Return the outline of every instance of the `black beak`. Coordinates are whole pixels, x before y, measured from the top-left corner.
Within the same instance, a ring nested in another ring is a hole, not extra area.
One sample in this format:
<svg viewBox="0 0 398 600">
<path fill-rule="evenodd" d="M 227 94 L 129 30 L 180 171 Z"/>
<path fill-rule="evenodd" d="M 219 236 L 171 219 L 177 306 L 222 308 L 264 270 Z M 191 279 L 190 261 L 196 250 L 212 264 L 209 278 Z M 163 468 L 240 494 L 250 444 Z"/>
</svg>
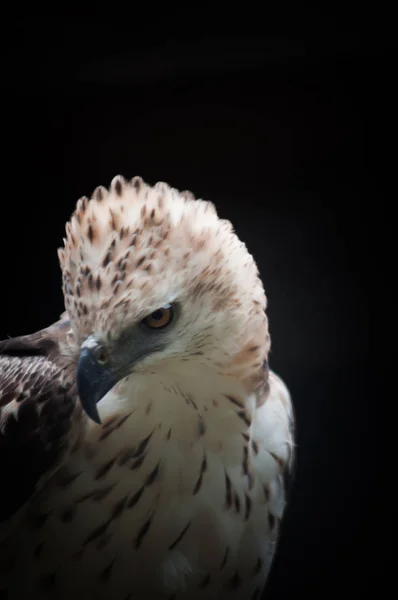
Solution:
<svg viewBox="0 0 398 600">
<path fill-rule="evenodd" d="M 95 422 L 99 424 L 101 423 L 97 407 L 97 404 L 118 381 L 111 369 L 98 363 L 93 350 L 84 347 L 81 352 L 77 367 L 77 386 L 78 392 L 82 406 L 88 416 Z"/>
</svg>

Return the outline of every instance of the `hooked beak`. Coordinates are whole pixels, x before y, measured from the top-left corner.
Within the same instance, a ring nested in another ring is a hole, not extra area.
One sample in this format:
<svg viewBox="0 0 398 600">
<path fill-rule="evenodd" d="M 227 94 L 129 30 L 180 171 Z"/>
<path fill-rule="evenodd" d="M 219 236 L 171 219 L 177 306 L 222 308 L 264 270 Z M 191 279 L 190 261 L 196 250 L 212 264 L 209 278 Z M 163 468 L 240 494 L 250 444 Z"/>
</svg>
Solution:
<svg viewBox="0 0 398 600">
<path fill-rule="evenodd" d="M 89 348 L 82 348 L 77 367 L 77 386 L 78 392 L 82 406 L 88 417 L 98 424 L 101 423 L 97 407 L 97 403 L 112 389 L 119 379 L 109 367 L 100 364 L 96 358 L 95 353 L 95 349 Z"/>
</svg>

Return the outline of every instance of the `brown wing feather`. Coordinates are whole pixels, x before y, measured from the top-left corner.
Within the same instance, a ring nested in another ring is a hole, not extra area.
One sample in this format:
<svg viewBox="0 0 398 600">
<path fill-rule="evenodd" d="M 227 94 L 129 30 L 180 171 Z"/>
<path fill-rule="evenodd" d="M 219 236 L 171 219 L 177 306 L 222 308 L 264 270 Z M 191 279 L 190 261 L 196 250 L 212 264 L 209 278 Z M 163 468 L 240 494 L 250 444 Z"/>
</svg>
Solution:
<svg viewBox="0 0 398 600">
<path fill-rule="evenodd" d="M 24 505 L 40 486 L 62 463 L 76 437 L 76 429 L 74 416 L 76 403 L 75 364 L 72 353 L 69 351 L 71 334 L 68 320 L 64 316 L 56 324 L 36 333 L 0 342 L 0 523 L 10 518 Z"/>
</svg>

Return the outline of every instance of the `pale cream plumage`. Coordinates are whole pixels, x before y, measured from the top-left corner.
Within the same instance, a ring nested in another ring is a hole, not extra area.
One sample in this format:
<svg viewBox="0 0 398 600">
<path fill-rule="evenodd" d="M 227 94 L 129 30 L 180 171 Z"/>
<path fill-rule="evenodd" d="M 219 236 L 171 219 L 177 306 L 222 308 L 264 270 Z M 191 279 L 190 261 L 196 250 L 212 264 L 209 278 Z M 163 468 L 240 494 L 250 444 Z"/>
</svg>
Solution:
<svg viewBox="0 0 398 600">
<path fill-rule="evenodd" d="M 77 404 L 71 429 L 79 442 L 65 452 L 63 465 L 30 502 L 18 525 L 7 535 L 1 551 L 6 556 L 17 555 L 18 566 L 1 575 L 2 585 L 12 600 L 36 593 L 63 599 L 83 592 L 87 598 L 176 598 L 259 598 L 270 567 L 285 503 L 283 474 L 290 469 L 293 455 L 293 418 L 290 397 L 285 384 L 268 369 L 269 338 L 265 294 L 253 259 L 225 221 L 219 219 L 213 205 L 160 184 L 150 187 L 138 177 L 128 182 L 116 176 L 109 191 L 98 187 L 91 200 L 80 200 L 68 226 L 63 250 L 59 250 L 67 315 L 70 321 L 59 353 L 69 366 L 77 364 L 80 348 L 93 338 L 104 346 L 113 360 L 124 364 L 135 350 L 130 344 L 153 344 L 137 333 L 140 320 L 168 303 L 179 307 L 172 327 L 155 349 L 138 358 L 110 392 L 98 404 L 102 425 L 90 421 Z M 31 527 L 41 517 L 40 527 Z"/>
</svg>

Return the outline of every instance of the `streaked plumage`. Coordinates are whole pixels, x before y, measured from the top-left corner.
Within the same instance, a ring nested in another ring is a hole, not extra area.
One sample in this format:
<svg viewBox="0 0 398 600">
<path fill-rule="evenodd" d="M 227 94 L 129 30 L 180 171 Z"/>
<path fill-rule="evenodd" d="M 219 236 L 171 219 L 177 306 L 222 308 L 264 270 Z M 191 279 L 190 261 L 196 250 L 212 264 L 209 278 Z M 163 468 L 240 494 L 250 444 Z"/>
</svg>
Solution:
<svg viewBox="0 0 398 600">
<path fill-rule="evenodd" d="M 66 311 L 58 323 L 40 333 L 0 343 L 0 459 L 3 476 L 0 535 L 0 589 L 7 590 L 9 599 L 33 597 L 69 598 L 70 594 L 84 593 L 86 598 L 150 598 L 185 600 L 189 598 L 260 598 L 271 563 L 285 502 L 284 475 L 290 470 L 293 456 L 293 417 L 289 393 L 283 382 L 267 368 L 270 343 L 264 291 L 254 261 L 227 222 L 219 219 L 213 205 L 159 183 L 151 188 L 138 177 L 129 182 L 117 176 L 109 189 L 97 188 L 91 200 L 81 198 L 66 229 L 67 235 L 60 253 Z M 161 331 L 143 326 L 142 319 L 170 304 L 175 318 Z M 89 420 L 77 401 L 77 387 L 85 410 L 96 419 L 95 396 L 102 424 Z M 17 476 L 28 484 L 15 487 L 11 478 Z M 27 456 L 36 456 L 34 470 Z"/>
</svg>

